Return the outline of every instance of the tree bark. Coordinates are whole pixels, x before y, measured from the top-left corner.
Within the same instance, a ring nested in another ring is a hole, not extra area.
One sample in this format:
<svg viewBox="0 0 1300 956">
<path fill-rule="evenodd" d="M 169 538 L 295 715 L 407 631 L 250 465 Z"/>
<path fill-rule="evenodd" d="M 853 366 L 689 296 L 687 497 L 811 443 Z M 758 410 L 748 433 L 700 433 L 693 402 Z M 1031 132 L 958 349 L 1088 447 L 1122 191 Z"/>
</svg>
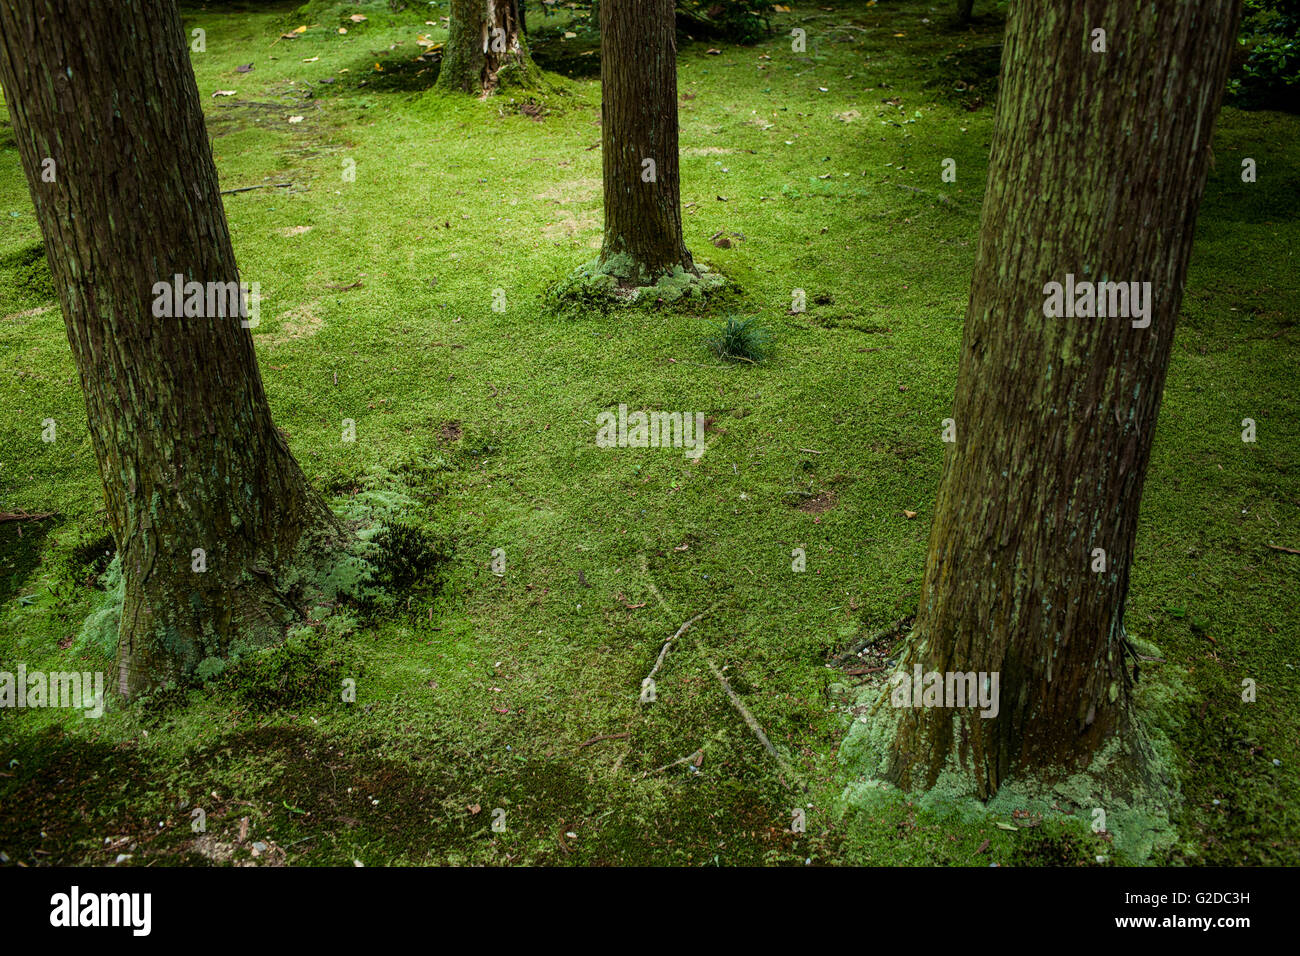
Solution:
<svg viewBox="0 0 1300 956">
<path fill-rule="evenodd" d="M 602 146 L 605 225 L 598 268 L 633 285 L 648 285 L 678 267 L 696 274 L 695 264 L 683 240 L 680 208 L 675 16 L 675 0 L 602 0 L 600 7 L 602 106 Z"/>
<path fill-rule="evenodd" d="M 973 12 L 974 0 L 957 0 L 956 6 L 958 19 L 964 22 L 968 21 L 972 18 Z"/>
<path fill-rule="evenodd" d="M 277 580 L 335 524 L 271 422 L 251 336 L 238 316 L 154 317 L 155 285 L 181 274 L 185 281 L 231 283 L 239 280 L 185 35 L 173 0 L 0 0 L 0 74 L 85 397 L 88 421 L 126 586 L 118 646 L 119 688 L 125 696 L 188 675 L 201 660 L 277 640 L 297 611 Z M 53 159 L 54 182 L 42 178 Z"/>
<path fill-rule="evenodd" d="M 948 446 L 929 545 L 921 600 L 904 671 L 1000 673 L 999 711 L 993 719 L 939 707 L 899 709 L 887 775 L 902 787 L 932 786 L 942 771 L 956 766 L 983 799 L 1020 775 L 1052 780 L 1086 768 L 1104 745 L 1130 728 L 1123 620 L 1141 495 L 1239 8 L 1239 0 L 1148 0 L 1122 4 L 1055 1 L 1046 8 L 1013 6 L 1002 61 L 1001 91 L 954 406 L 956 442 Z M 1150 281 L 1150 325 L 1128 318 L 1047 317 L 1044 309 L 1048 282 L 1063 282 L 1069 272 L 1079 281 Z M 1095 28 L 1105 29 L 1107 52 L 1092 52 Z M 1104 549 L 1104 571 L 1097 570 L 1095 549 Z"/>
<path fill-rule="evenodd" d="M 527 52 L 518 0 L 450 0 L 449 37 L 445 47 L 437 83 L 440 88 L 464 93 L 489 94 L 505 85 L 527 86 L 532 84 L 541 76 Z"/>
</svg>

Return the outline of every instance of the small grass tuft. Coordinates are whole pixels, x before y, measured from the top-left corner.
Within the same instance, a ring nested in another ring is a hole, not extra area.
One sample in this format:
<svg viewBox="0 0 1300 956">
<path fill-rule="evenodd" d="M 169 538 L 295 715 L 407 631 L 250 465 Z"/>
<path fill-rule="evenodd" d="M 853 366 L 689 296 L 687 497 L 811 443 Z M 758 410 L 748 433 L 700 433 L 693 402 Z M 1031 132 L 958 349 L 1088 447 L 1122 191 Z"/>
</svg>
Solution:
<svg viewBox="0 0 1300 956">
<path fill-rule="evenodd" d="M 705 344 L 715 355 L 724 360 L 734 362 L 748 362 L 752 364 L 763 364 L 771 354 L 772 334 L 754 318 L 744 319 L 728 317 L 715 335 L 707 339 Z"/>
</svg>

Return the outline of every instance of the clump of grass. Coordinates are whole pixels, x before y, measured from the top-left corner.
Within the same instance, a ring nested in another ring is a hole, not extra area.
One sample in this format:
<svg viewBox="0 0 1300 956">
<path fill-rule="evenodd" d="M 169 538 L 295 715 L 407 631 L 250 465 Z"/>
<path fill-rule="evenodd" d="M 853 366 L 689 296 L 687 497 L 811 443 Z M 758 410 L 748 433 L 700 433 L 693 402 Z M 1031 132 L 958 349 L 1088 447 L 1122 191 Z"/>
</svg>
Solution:
<svg viewBox="0 0 1300 956">
<path fill-rule="evenodd" d="M 761 364 L 770 356 L 772 340 L 771 333 L 754 319 L 739 319 L 735 317 L 729 317 L 715 335 L 707 339 L 705 344 L 716 356 L 727 361 Z"/>
</svg>

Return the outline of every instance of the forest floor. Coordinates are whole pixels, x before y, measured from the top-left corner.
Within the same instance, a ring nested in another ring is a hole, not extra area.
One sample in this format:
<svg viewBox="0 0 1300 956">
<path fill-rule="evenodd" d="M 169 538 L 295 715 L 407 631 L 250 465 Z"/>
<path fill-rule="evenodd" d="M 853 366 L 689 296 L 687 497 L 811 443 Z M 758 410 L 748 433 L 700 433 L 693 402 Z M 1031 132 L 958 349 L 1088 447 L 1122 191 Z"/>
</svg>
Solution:
<svg viewBox="0 0 1300 956">
<path fill-rule="evenodd" d="M 683 214 L 688 246 L 743 290 L 725 309 L 761 320 L 775 335 L 775 356 L 763 366 L 721 363 L 702 344 L 724 315 L 629 310 L 560 319 L 547 310 L 545 291 L 598 251 L 601 217 L 598 45 L 589 32 L 536 16 L 533 41 L 540 64 L 563 75 L 544 96 L 444 97 L 416 41 L 445 37 L 445 5 L 394 15 L 380 4 L 186 7 L 186 29 L 206 30 L 206 52 L 191 54 L 224 189 L 275 184 L 224 198 L 244 281 L 261 283 L 262 312 L 254 337 L 273 413 L 312 482 L 336 500 L 396 485 L 414 500 L 401 517 L 451 552 L 432 579 L 414 581 L 399 612 L 357 617 L 354 631 L 325 645 L 329 667 L 301 648 L 268 662 L 261 676 L 295 689 L 277 705 L 231 679 L 127 707 L 114 698 L 100 720 L 65 710 L 0 711 L 0 849 L 12 864 L 504 864 L 1096 864 L 1126 862 L 1084 825 L 1015 823 L 920 808 L 900 797 L 868 812 L 841 805 L 847 691 L 863 677 L 827 665 L 835 653 L 914 614 L 954 387 L 992 125 L 998 21 L 957 29 L 926 3 L 819 4 L 776 15 L 774 37 L 760 43 L 682 42 L 679 59 Z M 1141 678 L 1173 689 L 1171 736 L 1183 782 L 1176 841 L 1154 863 L 1300 864 L 1299 555 L 1276 548 L 1300 548 L 1300 328 L 1300 117 L 1226 109 L 1222 114 L 1144 499 L 1127 614 L 1129 630 L 1161 649 Z M 0 670 L 113 670 L 108 648 L 78 639 L 83 619 L 106 600 L 94 581 L 111 544 L 81 394 L 8 120 L 0 122 L 0 511 L 55 512 L 50 519 L 0 523 Z M 675 449 L 598 449 L 595 416 L 618 405 L 707 415 L 707 452 L 696 462 Z M 705 610 L 656 674 L 656 701 L 640 703 L 641 683 L 680 624 Z M 789 767 L 784 773 L 731 703 L 713 669 L 722 673 Z M 339 676 L 356 680 L 356 703 L 340 701 Z M 1244 157 L 1258 160 L 1259 182 L 1240 181 Z M 791 52 L 791 28 L 807 30 L 807 52 Z M 1241 441 L 1243 418 L 1257 421 L 1258 442 Z M 791 312 L 793 289 L 806 290 L 807 311 Z M 1245 678 L 1258 682 L 1257 701 L 1241 700 Z M 956 182 L 941 181 L 943 160 L 956 160 Z M 807 571 L 792 571 L 793 549 L 806 550 Z"/>
</svg>

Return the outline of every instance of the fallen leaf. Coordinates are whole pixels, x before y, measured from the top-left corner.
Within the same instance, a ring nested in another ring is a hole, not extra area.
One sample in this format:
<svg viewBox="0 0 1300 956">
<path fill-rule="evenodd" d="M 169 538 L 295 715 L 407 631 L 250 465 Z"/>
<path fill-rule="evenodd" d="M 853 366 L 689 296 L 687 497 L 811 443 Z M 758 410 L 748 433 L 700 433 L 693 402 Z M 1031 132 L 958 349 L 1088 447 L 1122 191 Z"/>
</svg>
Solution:
<svg viewBox="0 0 1300 956">
<path fill-rule="evenodd" d="M 910 520 L 918 516 L 918 512 L 908 510 L 904 508 L 903 512 L 906 518 Z"/>
<path fill-rule="evenodd" d="M 468 811 L 472 816 L 477 814 L 481 811 L 481 807 L 478 803 L 473 805 L 468 805 L 467 808 Z"/>
<path fill-rule="evenodd" d="M 236 67 L 236 71 L 240 73 L 246 73 L 251 72 L 254 66 L 253 62 L 245 65 L 240 65 Z"/>
<path fill-rule="evenodd" d="M 342 35 L 343 34 L 347 34 L 348 32 L 347 28 L 343 27 L 339 27 L 337 32 Z"/>
<path fill-rule="evenodd" d="M 565 31 L 563 35 L 564 39 L 576 38 L 577 34 L 569 31 Z"/>
<path fill-rule="evenodd" d="M 307 63 L 317 62 L 319 60 L 319 56 L 313 56 L 315 57 L 307 58 L 303 59 L 302 62 Z"/>
<path fill-rule="evenodd" d="M 213 97 L 222 96 L 231 96 L 236 95 L 237 91 L 233 90 L 218 90 L 213 93 Z"/>
<path fill-rule="evenodd" d="M 294 29 L 293 33 L 298 34 L 303 34 L 308 29 L 306 25 L 302 25 Z"/>
<path fill-rule="evenodd" d="M 722 51 L 718 49 L 710 49 L 706 50 L 706 54 L 713 55 L 720 55 Z"/>
<path fill-rule="evenodd" d="M 357 23 L 365 21 L 368 19 L 365 15 L 359 14 L 352 14 L 349 18 L 351 21 Z"/>
<path fill-rule="evenodd" d="M 296 115 L 288 117 L 288 122 L 292 124 L 299 123 L 303 121 L 304 117 L 300 115 Z"/>
</svg>

